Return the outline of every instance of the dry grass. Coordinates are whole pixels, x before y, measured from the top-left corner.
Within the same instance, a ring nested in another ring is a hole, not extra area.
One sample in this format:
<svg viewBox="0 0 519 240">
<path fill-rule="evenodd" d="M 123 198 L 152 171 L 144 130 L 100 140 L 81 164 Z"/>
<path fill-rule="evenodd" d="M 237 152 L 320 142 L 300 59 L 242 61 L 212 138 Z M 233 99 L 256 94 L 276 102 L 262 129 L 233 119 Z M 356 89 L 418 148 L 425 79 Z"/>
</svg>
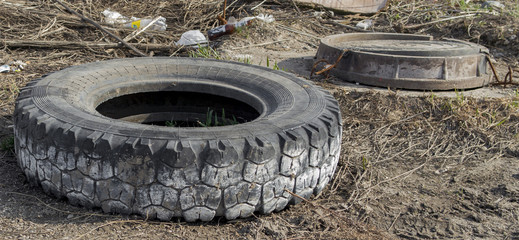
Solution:
<svg viewBox="0 0 519 240">
<path fill-rule="evenodd" d="M 462 92 L 458 93 L 456 98 L 439 98 L 432 95 L 428 97 L 402 97 L 397 94 L 364 93 L 339 90 L 334 96 L 339 100 L 343 116 L 344 129 L 343 146 L 337 176 L 323 200 L 318 200 L 322 204 L 331 204 L 335 202 L 342 202 L 338 208 L 357 216 L 361 221 L 372 222 L 377 220 L 370 217 L 371 205 L 387 196 L 386 188 L 396 186 L 402 183 L 427 181 L 427 178 L 434 179 L 451 169 L 477 165 L 482 162 L 493 161 L 503 158 L 519 158 L 519 95 L 501 99 L 477 99 L 464 97 Z"/>
<path fill-rule="evenodd" d="M 481 99 L 465 98 L 461 92 L 454 98 L 420 97 L 406 97 L 396 94 L 365 93 L 337 90 L 335 96 L 340 101 L 344 125 L 342 153 L 336 176 L 326 191 L 316 198 L 276 214 L 229 222 L 217 220 L 206 224 L 164 223 L 87 212 L 46 196 L 39 190 L 26 185 L 14 159 L 5 154 L 2 160 L 2 172 L 7 178 L 0 181 L 1 189 L 8 189 L 12 193 L 0 192 L 0 198 L 10 212 L 0 218 L 0 232 L 6 236 L 36 238 L 40 237 L 103 238 L 186 238 L 207 237 L 296 239 L 301 238 L 324 239 L 364 239 L 389 238 L 385 231 L 401 236 L 426 236 L 408 232 L 398 235 L 403 225 L 415 226 L 407 220 L 404 210 L 399 209 L 395 215 L 390 215 L 390 209 L 374 209 L 377 204 L 399 204 L 388 200 L 388 189 L 405 192 L 419 187 L 410 183 L 440 179 L 452 169 L 466 169 L 504 158 L 519 159 L 519 95 L 501 99 Z M 365 18 L 375 18 L 375 31 L 431 34 L 437 37 L 453 37 L 480 43 L 492 48 L 492 52 L 507 52 L 500 58 L 517 68 L 517 59 L 514 55 L 519 51 L 519 38 L 510 39 L 518 31 L 514 24 L 519 17 L 517 1 L 501 1 L 507 5 L 503 14 L 494 15 L 492 11 L 481 9 L 472 1 L 468 6 L 459 1 L 422 1 L 392 1 L 387 11 L 371 16 L 354 15 L 334 16 L 334 20 L 345 20 L 350 26 Z M 140 17 L 161 15 L 168 19 L 168 30 L 164 32 L 145 32 L 131 42 L 172 45 L 184 31 L 194 29 L 205 31 L 217 25 L 216 15 L 221 13 L 224 1 L 139 1 L 82 1 L 69 1 L 71 7 L 92 19 L 103 23 L 102 11 L 108 7 L 125 15 Z M 2 39 L 87 41 L 113 42 L 109 37 L 73 16 L 51 1 L 8 1 L 0 2 L 0 34 Z M 11 48 L 3 46 L 0 41 L 0 64 L 18 59 L 28 62 L 27 69 L 19 73 L 2 74 L 0 84 L 0 112 L 3 138 L 12 133 L 8 127 L 17 93 L 28 81 L 69 66 L 93 61 L 134 56 L 132 52 L 125 49 L 86 49 L 76 50 Z M 293 3 L 279 5 L 275 0 L 266 3 L 286 9 L 285 13 L 274 16 L 283 24 L 304 33 L 320 35 L 349 30 L 339 28 L 328 23 L 330 16 L 320 19 L 312 16 L 313 10 L 301 9 L 301 15 L 288 8 Z M 233 35 L 231 39 L 255 38 L 254 44 L 272 41 L 282 29 L 266 29 L 262 26 L 252 26 L 249 32 Z M 229 13 L 247 15 L 246 9 L 259 3 L 252 1 L 229 1 Z M 128 36 L 133 30 L 104 24 L 106 28 L 122 37 Z M 435 237 L 472 237 L 471 232 L 466 235 L 438 235 Z M 299 38 L 310 46 L 317 44 L 315 39 Z M 439 190 L 432 193 L 449 199 L 453 197 Z M 496 233 L 486 238 L 505 238 L 506 234 Z M 503 214 L 502 222 L 518 223 Z M 465 202 L 477 212 L 487 212 Z M 154 54 L 168 56 L 173 52 L 158 52 Z M 493 179 L 499 185 L 507 182 Z M 430 219 L 424 215 L 418 215 L 423 219 Z M 453 184 L 465 185 L 459 181 Z"/>
</svg>

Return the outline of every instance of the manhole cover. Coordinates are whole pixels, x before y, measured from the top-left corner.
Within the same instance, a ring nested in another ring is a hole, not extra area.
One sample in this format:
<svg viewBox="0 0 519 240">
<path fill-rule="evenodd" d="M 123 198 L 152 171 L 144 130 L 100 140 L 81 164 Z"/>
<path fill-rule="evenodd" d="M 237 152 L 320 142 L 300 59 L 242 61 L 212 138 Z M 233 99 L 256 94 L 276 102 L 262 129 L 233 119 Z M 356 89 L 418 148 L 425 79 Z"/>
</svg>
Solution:
<svg viewBox="0 0 519 240">
<path fill-rule="evenodd" d="M 485 54 L 488 50 L 484 47 L 476 44 L 452 39 L 440 40 L 434 40 L 429 36 L 404 34 L 370 33 L 354 33 L 334 35 L 322 39 L 317 55 L 317 59 L 324 59 L 331 63 L 335 63 L 341 54 L 345 53 L 332 73 L 343 80 L 376 86 L 406 89 L 425 90 L 438 90 L 467 89 L 481 87 L 490 82 L 490 77 L 487 73 L 487 62 Z"/>
</svg>

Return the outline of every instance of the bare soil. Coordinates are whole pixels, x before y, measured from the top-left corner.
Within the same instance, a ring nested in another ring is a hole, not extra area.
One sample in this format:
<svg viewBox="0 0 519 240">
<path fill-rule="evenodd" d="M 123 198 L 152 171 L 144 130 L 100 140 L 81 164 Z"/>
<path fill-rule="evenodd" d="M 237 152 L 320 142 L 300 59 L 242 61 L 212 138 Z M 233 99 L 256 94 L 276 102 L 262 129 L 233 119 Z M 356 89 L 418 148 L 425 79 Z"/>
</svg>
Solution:
<svg viewBox="0 0 519 240">
<path fill-rule="evenodd" d="M 276 213 L 232 221 L 222 219 L 201 223 L 186 223 L 181 219 L 165 222 L 150 221 L 137 216 L 111 215 L 70 205 L 66 200 L 49 197 L 38 187 L 28 184 L 14 157 L 12 145 L 12 113 L 18 90 L 30 81 L 50 72 L 91 61 L 137 56 L 124 48 L 112 49 L 85 48 L 71 49 L 12 47 L 0 41 L 0 64 L 19 59 L 29 63 L 21 72 L 0 73 L 0 234 L 4 239 L 208 239 L 397 239 L 449 238 L 468 239 L 519 239 L 519 90 L 515 84 L 497 84 L 474 90 L 443 92 L 422 92 L 377 88 L 342 82 L 334 77 L 308 76 L 320 39 L 327 35 L 354 31 L 329 22 L 336 21 L 351 26 L 364 19 L 374 19 L 373 31 L 430 34 L 436 38 L 447 37 L 475 42 L 488 47 L 495 60 L 498 76 L 502 80 L 507 73 L 519 67 L 519 29 L 515 25 L 519 20 L 519 1 L 500 1 L 507 7 L 493 10 L 481 8 L 481 1 L 425 1 L 392 1 L 386 10 L 373 15 L 347 14 L 333 14 L 325 9 L 300 7 L 296 9 L 291 1 L 267 1 L 254 11 L 249 10 L 262 1 L 237 1 L 229 7 L 227 14 L 238 18 L 261 13 L 274 14 L 275 23 L 256 22 L 243 31 L 218 39 L 215 48 L 218 54 L 214 57 L 278 68 L 311 80 L 332 92 L 341 105 L 344 130 L 340 162 L 334 179 L 323 193 L 307 201 Z M 218 25 L 216 18 L 223 7 L 223 1 L 157 1 L 135 2 L 106 1 L 69 1 L 70 7 L 97 21 L 103 22 L 102 11 L 108 7 L 127 16 L 165 16 L 169 27 L 165 32 L 147 31 L 129 42 L 162 44 L 172 49 L 145 53 L 157 56 L 178 56 L 199 55 L 196 51 L 176 48 L 172 43 L 179 39 L 181 33 L 191 29 L 207 30 Z M 0 40 L 22 40 L 115 42 L 109 36 L 75 17 L 52 1 L 26 1 L 0 0 Z M 131 33 L 131 29 L 102 24 L 108 29 L 123 37 Z M 514 82 L 518 76 L 512 71 Z"/>
</svg>

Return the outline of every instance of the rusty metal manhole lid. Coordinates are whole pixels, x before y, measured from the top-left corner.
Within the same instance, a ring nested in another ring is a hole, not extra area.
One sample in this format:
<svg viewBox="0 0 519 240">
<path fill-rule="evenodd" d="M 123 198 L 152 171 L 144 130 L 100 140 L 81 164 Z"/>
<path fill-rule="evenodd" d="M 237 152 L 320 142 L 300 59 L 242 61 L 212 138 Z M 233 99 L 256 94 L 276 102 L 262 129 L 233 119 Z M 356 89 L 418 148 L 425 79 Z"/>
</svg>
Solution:
<svg viewBox="0 0 519 240">
<path fill-rule="evenodd" d="M 344 51 L 346 51 L 343 57 L 331 73 L 346 81 L 384 87 L 421 90 L 440 90 L 463 89 L 482 87 L 490 82 L 490 78 L 487 73 L 486 57 L 484 53 L 489 51 L 484 47 L 473 43 L 453 39 L 433 40 L 431 36 L 404 34 L 372 33 L 354 33 L 334 35 L 322 39 L 317 55 L 317 59 L 324 59 L 331 63 L 335 62 Z"/>
</svg>

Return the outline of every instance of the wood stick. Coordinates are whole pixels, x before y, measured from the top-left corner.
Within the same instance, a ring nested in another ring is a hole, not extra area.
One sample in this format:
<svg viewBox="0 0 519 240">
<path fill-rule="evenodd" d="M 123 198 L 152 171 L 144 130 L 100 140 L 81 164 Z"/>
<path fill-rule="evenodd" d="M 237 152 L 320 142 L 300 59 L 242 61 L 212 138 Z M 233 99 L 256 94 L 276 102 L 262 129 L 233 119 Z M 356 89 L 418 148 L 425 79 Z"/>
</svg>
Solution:
<svg viewBox="0 0 519 240">
<path fill-rule="evenodd" d="M 286 41 L 289 39 L 284 39 L 282 40 L 281 40 L 269 42 L 262 43 L 258 44 L 254 44 L 240 47 L 236 47 L 231 50 L 245 49 L 243 48 L 255 47 L 264 46 L 277 43 Z"/>
<path fill-rule="evenodd" d="M 264 0 L 257 5 L 251 8 L 251 10 L 253 10 L 257 8 L 267 1 L 268 0 Z"/>
<path fill-rule="evenodd" d="M 117 43 L 96 42 L 90 41 L 53 41 L 31 40 L 0 40 L 0 46 L 4 47 L 21 48 L 44 48 L 67 49 L 85 49 L 83 48 L 101 49 L 122 48 L 127 47 Z M 179 48 L 176 46 L 172 46 L 161 44 L 149 44 L 131 43 L 130 46 L 145 49 L 157 51 L 167 51 Z"/>
<path fill-rule="evenodd" d="M 405 29 L 410 29 L 419 28 L 428 25 L 440 22 L 453 20 L 456 19 L 461 18 L 465 18 L 477 15 L 475 14 L 468 14 L 466 15 L 456 16 L 443 19 L 433 21 L 421 24 L 412 25 L 408 26 L 404 26 Z"/>
<path fill-rule="evenodd" d="M 296 0 L 292 0 L 292 2 L 295 8 L 298 13 L 298 15 L 301 15 L 301 12 L 295 1 Z"/>
<path fill-rule="evenodd" d="M 226 12 L 227 4 L 227 0 L 224 0 L 223 16 L 224 21 L 226 18 Z"/>
<path fill-rule="evenodd" d="M 93 25 L 99 29 L 103 32 L 114 38 L 125 46 L 136 52 L 138 54 L 143 57 L 147 57 L 149 55 L 147 55 L 125 41 L 116 35 L 110 32 L 104 28 L 96 22 L 86 17 L 72 9 L 65 4 L 59 0 L 53 0 L 65 8 L 70 12 L 79 17 L 83 20 Z"/>
<path fill-rule="evenodd" d="M 368 30 L 367 30 L 351 26 L 339 23 L 340 22 L 336 22 L 332 20 L 331 20 L 326 23 L 328 23 L 339 26 L 355 31 L 362 32 L 373 32 Z"/>
</svg>

